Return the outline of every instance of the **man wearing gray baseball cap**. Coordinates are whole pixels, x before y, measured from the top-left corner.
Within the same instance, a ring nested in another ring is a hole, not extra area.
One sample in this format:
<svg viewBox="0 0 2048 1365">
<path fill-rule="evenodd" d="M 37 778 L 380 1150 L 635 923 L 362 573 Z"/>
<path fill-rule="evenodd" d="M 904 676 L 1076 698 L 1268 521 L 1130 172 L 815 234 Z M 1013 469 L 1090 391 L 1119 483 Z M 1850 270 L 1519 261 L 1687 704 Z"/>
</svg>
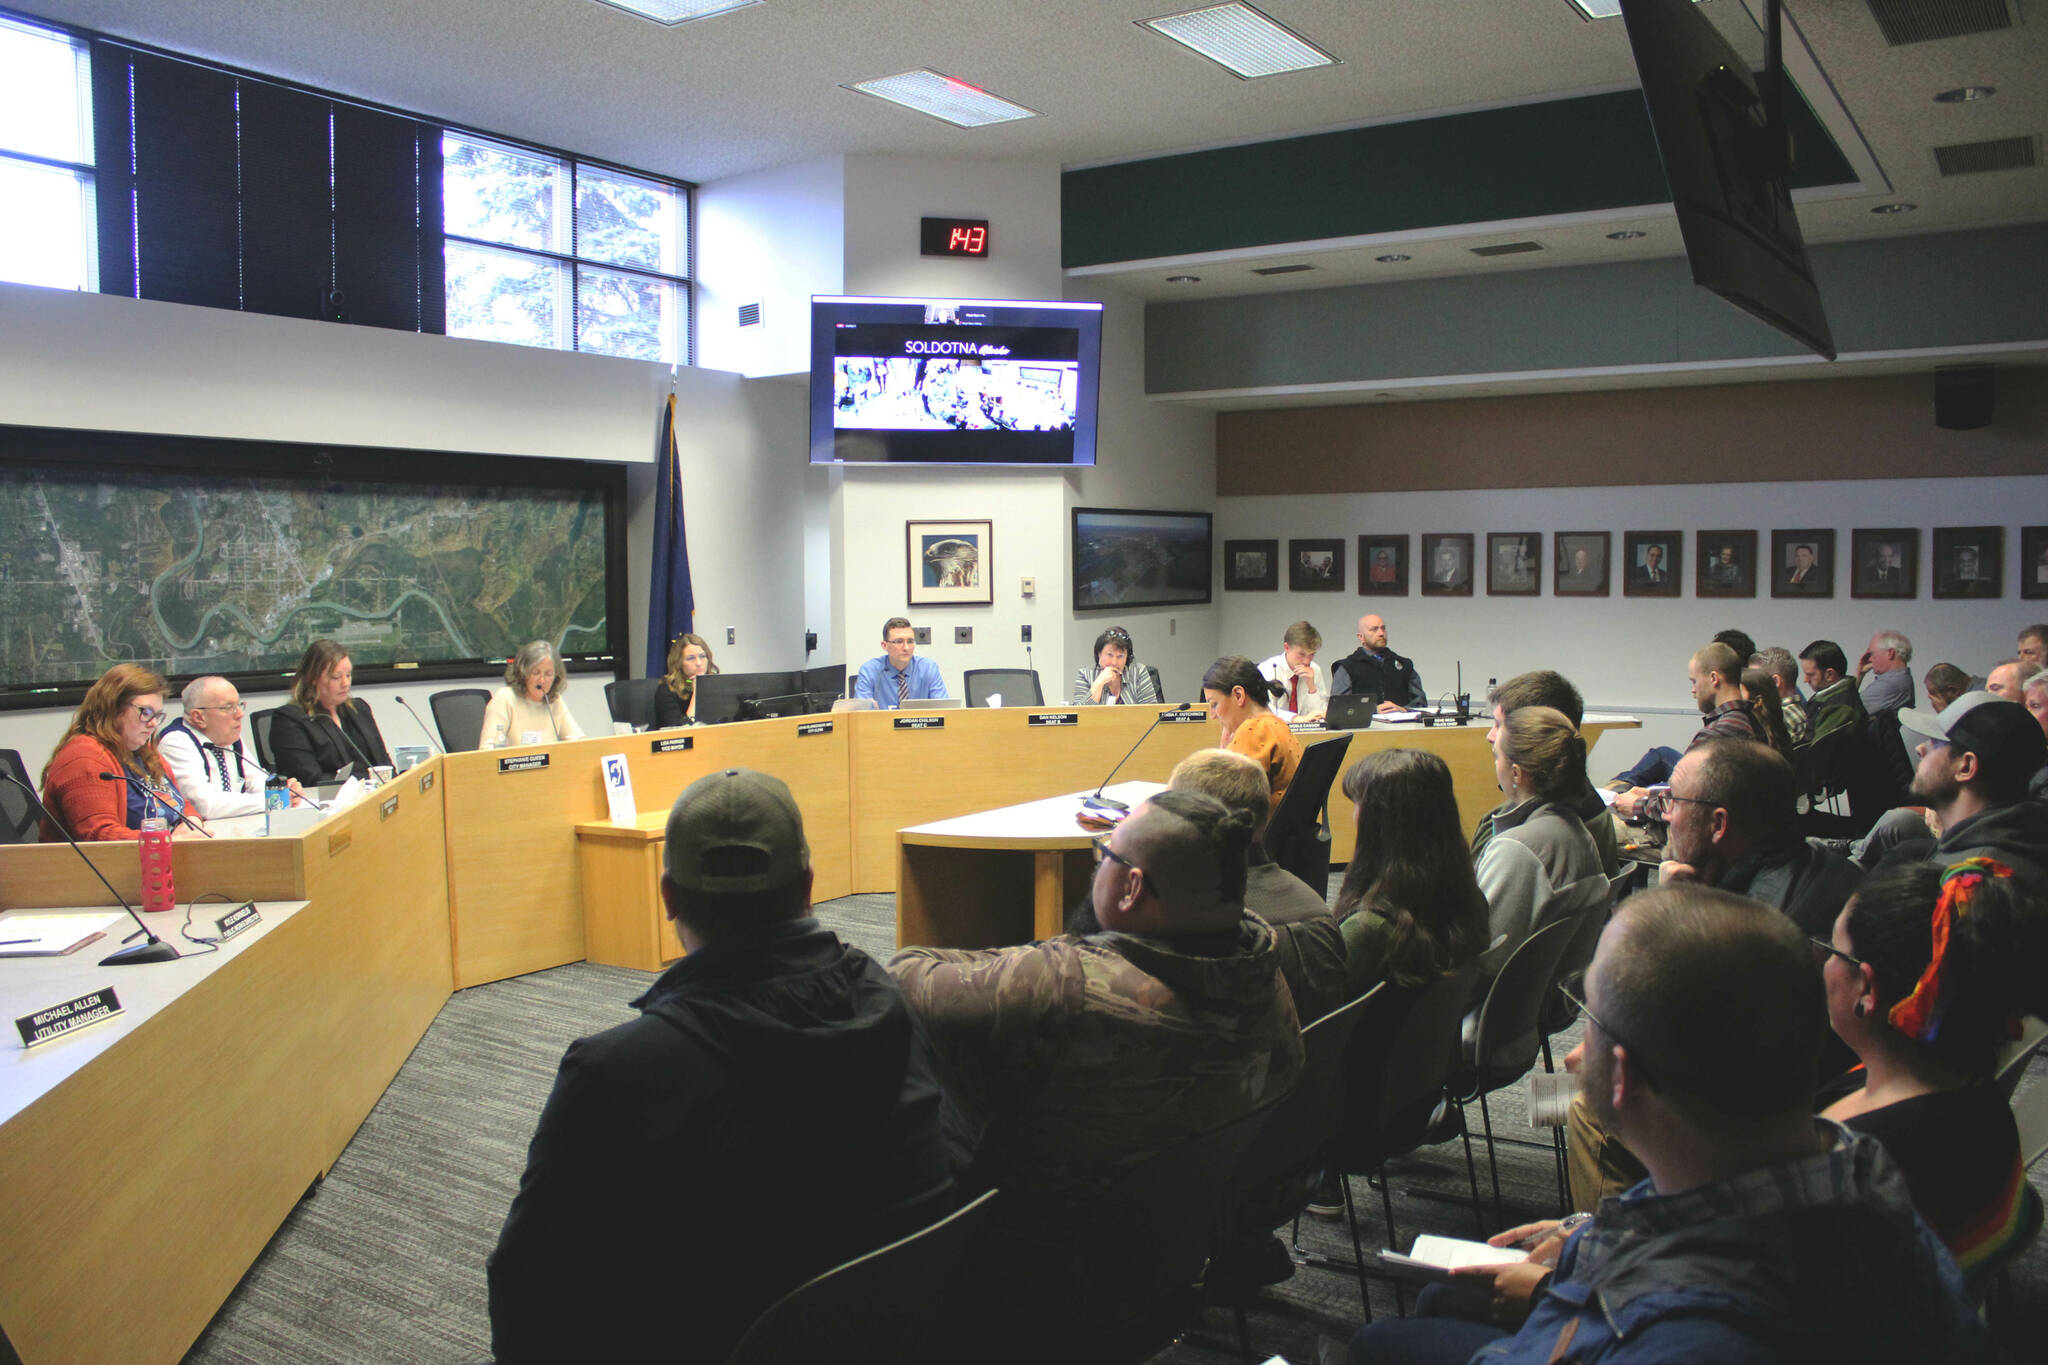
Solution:
<svg viewBox="0 0 2048 1365">
<path fill-rule="evenodd" d="M 1969 857 L 1987 856 L 2007 865 L 2034 895 L 2048 894 L 2048 804 L 2027 799 L 2028 781 L 2042 765 L 2048 744 L 2040 727 L 2022 706 L 1981 690 L 1965 693 L 1939 712 L 1904 707 L 1899 713 L 1902 732 L 1919 756 L 1909 798 L 1925 804 L 1941 832 L 1938 841 L 1903 841 L 1884 856 L 1881 865 L 1928 858 L 1948 866 Z"/>
<path fill-rule="evenodd" d="M 569 1045 L 530 1147 L 526 1169 L 488 1269 L 493 1347 L 499 1365 L 555 1360 L 723 1359 L 759 1312 L 809 1277 L 938 1219 L 950 1207 L 951 1183 L 938 1126 L 939 1092 L 931 1049 L 893 980 L 877 963 L 821 926 L 811 913 L 812 868 L 801 815 L 786 784 L 762 773 L 732 767 L 696 780 L 678 796 L 667 825 L 660 895 L 686 953 L 633 1002 L 640 1017 Z"/>
</svg>

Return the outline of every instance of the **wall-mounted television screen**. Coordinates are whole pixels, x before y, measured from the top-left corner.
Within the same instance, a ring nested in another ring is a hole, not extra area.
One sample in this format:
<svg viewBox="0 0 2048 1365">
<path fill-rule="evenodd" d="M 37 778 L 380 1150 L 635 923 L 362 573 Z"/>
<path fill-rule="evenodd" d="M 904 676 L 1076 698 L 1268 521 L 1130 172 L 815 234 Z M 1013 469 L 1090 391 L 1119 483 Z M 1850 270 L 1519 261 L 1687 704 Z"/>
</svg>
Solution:
<svg viewBox="0 0 2048 1365">
<path fill-rule="evenodd" d="M 811 462 L 815 464 L 880 464 L 1057 466 L 1094 465 L 1102 314 L 1100 303 L 821 296 L 812 299 Z"/>
</svg>

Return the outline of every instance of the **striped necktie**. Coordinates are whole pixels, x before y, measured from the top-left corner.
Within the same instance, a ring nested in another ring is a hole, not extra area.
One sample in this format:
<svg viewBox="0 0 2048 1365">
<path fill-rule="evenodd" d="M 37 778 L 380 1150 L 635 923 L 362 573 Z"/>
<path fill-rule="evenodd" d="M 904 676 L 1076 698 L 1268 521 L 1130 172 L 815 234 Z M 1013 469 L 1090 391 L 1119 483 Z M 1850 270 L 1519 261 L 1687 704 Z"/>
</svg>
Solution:
<svg viewBox="0 0 2048 1365">
<path fill-rule="evenodd" d="M 209 744 L 205 746 L 212 752 L 219 766 L 221 786 L 224 792 L 233 792 L 226 750 L 220 745 Z"/>
<path fill-rule="evenodd" d="M 897 698 L 899 710 L 908 698 L 909 687 L 908 672 L 907 667 L 903 672 L 899 673 L 897 683 Z"/>
</svg>

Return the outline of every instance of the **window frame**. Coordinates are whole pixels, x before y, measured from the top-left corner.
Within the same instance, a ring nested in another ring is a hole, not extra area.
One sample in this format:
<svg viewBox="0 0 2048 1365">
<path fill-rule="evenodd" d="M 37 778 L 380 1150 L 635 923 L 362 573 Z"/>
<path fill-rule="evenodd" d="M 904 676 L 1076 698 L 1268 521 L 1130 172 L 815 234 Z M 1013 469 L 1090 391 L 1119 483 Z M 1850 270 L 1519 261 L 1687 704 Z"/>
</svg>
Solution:
<svg viewBox="0 0 2048 1365">
<path fill-rule="evenodd" d="M 101 292 L 98 250 L 99 221 L 96 209 L 99 141 L 94 122 L 91 54 L 89 38 L 66 26 L 41 21 L 7 11 L 0 11 L 0 25 L 61 41 L 71 48 L 74 62 L 83 67 L 83 86 L 75 84 L 73 116 L 87 133 L 93 160 L 82 162 L 17 150 L 0 144 L 0 162 L 68 173 L 76 185 L 86 238 L 81 253 L 81 277 L 72 292 Z"/>
</svg>

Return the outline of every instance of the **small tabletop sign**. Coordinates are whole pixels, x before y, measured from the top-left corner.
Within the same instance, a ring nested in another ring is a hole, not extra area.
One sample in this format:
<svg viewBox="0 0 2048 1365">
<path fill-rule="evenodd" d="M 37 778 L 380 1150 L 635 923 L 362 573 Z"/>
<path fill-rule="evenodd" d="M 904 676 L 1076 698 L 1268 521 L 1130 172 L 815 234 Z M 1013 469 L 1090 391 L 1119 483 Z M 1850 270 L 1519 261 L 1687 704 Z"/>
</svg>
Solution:
<svg viewBox="0 0 2048 1365">
<path fill-rule="evenodd" d="M 692 749 L 694 744 L 694 737 L 687 735 L 669 735 L 651 740 L 650 752 L 656 755 L 688 751 Z"/>
<path fill-rule="evenodd" d="M 822 735 L 832 733 L 834 724 L 831 720 L 800 723 L 796 728 L 796 732 L 799 737 Z"/>
<path fill-rule="evenodd" d="M 550 755 L 545 753 L 501 757 L 498 761 L 499 772 L 504 773 L 527 771 L 546 768 L 549 764 Z"/>
<path fill-rule="evenodd" d="M 1209 718 L 1205 709 L 1192 709 L 1187 711 L 1173 712 L 1164 712 L 1159 716 L 1160 723 L 1173 724 L 1206 723 Z"/>
<path fill-rule="evenodd" d="M 893 723 L 896 730 L 923 730 L 944 728 L 945 718 L 941 716 L 926 715 L 896 717 Z"/>
<path fill-rule="evenodd" d="M 618 824 L 631 824 L 637 819 L 637 809 L 632 788 L 630 773 L 625 754 L 606 755 L 601 760 L 610 820 Z"/>
<path fill-rule="evenodd" d="M 1027 726 L 1072 726 L 1078 724 L 1078 712 L 1048 712 L 1031 714 L 1027 718 Z"/>
<path fill-rule="evenodd" d="M 216 921 L 217 941 L 223 943 L 260 922 L 260 915 L 253 902 L 245 902 Z"/>
<path fill-rule="evenodd" d="M 110 985 L 15 1020 L 24 1049 L 113 1017 L 124 1011 Z"/>
</svg>

